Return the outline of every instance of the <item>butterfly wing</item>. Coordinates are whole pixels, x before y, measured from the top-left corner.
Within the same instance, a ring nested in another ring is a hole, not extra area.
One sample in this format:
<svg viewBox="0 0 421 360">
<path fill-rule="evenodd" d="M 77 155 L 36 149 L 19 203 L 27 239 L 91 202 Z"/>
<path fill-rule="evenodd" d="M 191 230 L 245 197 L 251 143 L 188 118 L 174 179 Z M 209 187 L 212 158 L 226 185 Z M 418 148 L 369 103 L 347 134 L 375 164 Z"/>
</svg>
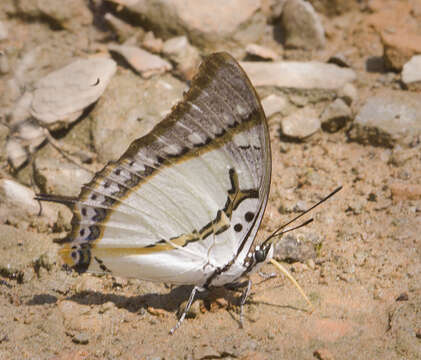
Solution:
<svg viewBox="0 0 421 360">
<path fill-rule="evenodd" d="M 147 135 L 134 141 L 118 161 L 110 163 L 85 186 L 75 204 L 72 233 L 61 251 L 64 261 L 80 271 L 111 271 L 115 274 L 154 281 L 199 285 L 210 284 L 222 268 L 227 269 L 249 250 L 264 212 L 269 190 L 271 166 L 269 138 L 265 116 L 255 90 L 237 62 L 227 53 L 218 53 L 209 56 L 203 61 L 190 89 L 167 117 Z"/>
</svg>

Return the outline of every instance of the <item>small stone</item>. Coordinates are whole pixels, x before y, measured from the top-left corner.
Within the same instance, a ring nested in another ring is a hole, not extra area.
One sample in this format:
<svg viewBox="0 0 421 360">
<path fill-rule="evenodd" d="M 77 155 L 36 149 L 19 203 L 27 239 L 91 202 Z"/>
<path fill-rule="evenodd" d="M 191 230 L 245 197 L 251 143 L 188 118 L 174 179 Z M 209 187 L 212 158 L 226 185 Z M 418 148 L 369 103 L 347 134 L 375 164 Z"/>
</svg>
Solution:
<svg viewBox="0 0 421 360">
<path fill-rule="evenodd" d="M 170 63 L 158 56 L 150 53 L 147 51 L 142 49 L 135 46 L 124 45 L 120 45 L 110 44 L 109 49 L 116 52 L 125 58 L 128 63 L 145 78 L 151 77 L 154 75 L 161 74 L 171 70 L 172 66 Z"/>
<path fill-rule="evenodd" d="M 9 66 L 8 59 L 5 52 L 4 51 L 0 51 L 0 74 L 7 74 L 9 71 Z"/>
<path fill-rule="evenodd" d="M 298 110 L 282 120 L 281 123 L 281 129 L 283 134 L 288 137 L 300 139 L 304 139 L 310 136 L 316 132 L 320 129 L 321 125 L 320 121 L 316 113 L 313 109 L 309 108 L 304 108 Z"/>
<path fill-rule="evenodd" d="M 287 101 L 285 97 L 278 96 L 274 94 L 271 94 L 263 99 L 261 102 L 262 105 L 266 116 L 268 119 L 273 115 L 278 113 L 282 113 L 282 111 L 286 108 L 287 104 Z"/>
<path fill-rule="evenodd" d="M 401 74 L 403 83 L 407 86 L 409 90 L 421 90 L 421 54 L 413 57 L 403 66 L 403 70 Z"/>
<path fill-rule="evenodd" d="M 116 64 L 113 60 L 101 57 L 86 59 L 79 59 L 59 70 L 53 72 L 36 82 L 34 86 L 33 97 L 30 110 L 32 115 L 50 129 L 56 130 L 76 120 L 81 114 L 86 107 L 98 100 L 108 84 L 109 81 L 116 71 Z"/>
<path fill-rule="evenodd" d="M 393 183 L 389 185 L 390 189 L 394 200 L 414 200 L 421 199 L 421 184 L 417 184 L 397 183 Z"/>
<path fill-rule="evenodd" d="M 275 244 L 274 255 L 275 258 L 281 261 L 300 262 L 304 262 L 308 259 L 315 259 L 316 253 L 312 241 L 303 240 L 305 241 L 300 240 L 298 235 L 292 234 L 287 234 Z"/>
<path fill-rule="evenodd" d="M 83 344 L 81 345 L 88 344 L 89 342 L 89 336 L 84 332 L 80 332 L 82 333 L 77 333 L 77 334 L 73 336 L 72 341 L 77 344 Z"/>
<path fill-rule="evenodd" d="M 409 297 L 407 293 L 401 293 L 396 299 L 396 301 L 408 301 L 409 299 Z"/>
<path fill-rule="evenodd" d="M 248 44 L 246 48 L 246 50 L 247 54 L 259 58 L 266 60 L 275 60 L 279 57 L 277 53 L 271 49 L 265 47 L 257 44 Z"/>
<path fill-rule="evenodd" d="M 319 17 L 310 3 L 302 0 L 288 0 L 283 7 L 282 14 L 282 24 L 285 30 L 286 36 L 286 46 L 291 48 L 314 49 L 324 48 L 326 41 L 323 27 Z"/>
<path fill-rule="evenodd" d="M 327 106 L 321 115 L 321 125 L 323 130 L 330 132 L 335 132 L 344 127 L 349 120 L 350 122 L 351 116 L 351 111 L 347 104 L 343 100 L 338 98 L 332 103 Z"/>
<path fill-rule="evenodd" d="M 157 38 L 155 37 L 153 32 L 149 30 L 144 36 L 142 43 L 142 47 L 149 51 L 153 53 L 159 53 L 162 51 L 163 47 L 163 41 L 161 38 Z"/>
<path fill-rule="evenodd" d="M 355 103 L 358 98 L 358 92 L 354 85 L 350 83 L 348 83 L 343 86 L 343 88 L 338 91 L 338 97 L 345 101 L 345 103 L 349 106 L 353 103 Z"/>
<path fill-rule="evenodd" d="M 404 28 L 398 30 L 393 33 L 382 32 L 381 35 L 384 48 L 384 57 L 386 66 L 390 69 L 400 71 L 403 67 L 411 58 L 413 56 L 417 54 L 421 54 L 421 36 Z"/>
<path fill-rule="evenodd" d="M 335 358 L 329 350 L 325 348 L 321 348 L 314 351 L 313 355 L 319 360 L 334 360 Z"/>
<path fill-rule="evenodd" d="M 34 179 L 37 184 L 44 193 L 71 196 L 78 196 L 82 186 L 90 181 L 93 174 L 75 164 L 66 161 L 44 157 L 37 157 L 34 166 Z"/>
<path fill-rule="evenodd" d="M 164 42 L 163 49 L 163 53 L 172 61 L 176 64 L 176 71 L 182 75 L 186 80 L 191 80 L 197 71 L 197 67 L 199 66 L 201 59 L 199 52 L 196 48 L 190 44 L 186 36 L 180 36 L 178 37 L 171 38 Z"/>
<path fill-rule="evenodd" d="M 284 61 L 277 62 L 240 62 L 240 64 L 246 72 L 255 87 L 264 86 L 273 86 L 282 88 L 301 89 L 311 89 L 338 90 L 342 88 L 348 83 L 352 81 L 356 78 L 356 74 L 352 69 L 342 68 L 336 65 L 323 63 L 314 61 L 310 62 Z"/>
<path fill-rule="evenodd" d="M 157 308 L 151 307 L 153 306 L 149 306 L 148 305 L 147 310 L 151 315 L 159 317 L 164 317 L 168 316 L 168 314 L 165 310 Z"/>
<path fill-rule="evenodd" d="M 109 24 L 115 32 L 117 35 L 120 42 L 123 42 L 133 37 L 133 34 L 140 33 L 140 35 L 143 35 L 143 30 L 137 27 L 137 28 L 134 27 L 115 16 L 111 13 L 105 13 L 104 18 Z"/>
<path fill-rule="evenodd" d="M 337 53 L 329 58 L 328 63 L 336 64 L 337 65 L 341 67 L 351 67 L 351 66 L 345 54 L 343 53 Z"/>
<path fill-rule="evenodd" d="M 354 120 L 352 129 L 348 133 L 349 139 L 362 143 L 370 143 L 377 146 L 392 147 L 398 144 L 408 146 L 421 135 L 421 105 L 418 94 L 400 91 L 382 90 L 376 95 L 368 98 L 363 106 L 362 106 Z"/>
<path fill-rule="evenodd" d="M 8 30 L 5 23 L 1 21 L 0 22 L 0 41 L 5 40 L 8 38 Z"/>
</svg>

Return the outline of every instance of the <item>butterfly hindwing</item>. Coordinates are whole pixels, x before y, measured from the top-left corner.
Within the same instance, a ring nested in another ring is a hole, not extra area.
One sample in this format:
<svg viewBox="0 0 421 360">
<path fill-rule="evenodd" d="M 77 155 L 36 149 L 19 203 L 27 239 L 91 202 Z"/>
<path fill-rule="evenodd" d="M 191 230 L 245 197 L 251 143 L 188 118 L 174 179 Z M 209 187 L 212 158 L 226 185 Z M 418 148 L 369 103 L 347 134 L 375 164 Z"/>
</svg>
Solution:
<svg viewBox="0 0 421 360">
<path fill-rule="evenodd" d="M 103 271 L 107 269 L 117 274 L 155 281 L 164 281 L 181 284 L 205 284 L 216 270 L 242 261 L 252 244 L 266 204 L 269 189 L 271 161 L 267 125 L 259 100 L 250 82 L 236 61 L 227 54 L 219 53 L 206 57 L 182 102 L 175 106 L 170 114 L 147 135 L 133 142 L 118 161 L 110 163 L 84 187 L 75 206 L 71 240 L 62 251 L 65 260 L 83 270 Z"/>
</svg>

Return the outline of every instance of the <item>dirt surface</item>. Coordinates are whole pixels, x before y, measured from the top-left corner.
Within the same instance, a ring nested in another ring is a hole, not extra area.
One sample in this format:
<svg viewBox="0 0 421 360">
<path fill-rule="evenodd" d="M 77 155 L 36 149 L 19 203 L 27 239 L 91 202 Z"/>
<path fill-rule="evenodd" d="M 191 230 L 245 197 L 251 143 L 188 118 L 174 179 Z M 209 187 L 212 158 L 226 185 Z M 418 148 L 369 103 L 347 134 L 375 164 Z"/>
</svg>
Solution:
<svg viewBox="0 0 421 360">
<path fill-rule="evenodd" d="M 311 251 L 299 261 L 285 264 L 314 304 L 315 310 L 310 313 L 307 305 L 294 286 L 282 275 L 266 280 L 257 274 L 252 275 L 253 289 L 245 308 L 244 328 L 240 328 L 236 295 L 226 291 L 217 291 L 196 301 L 189 317 L 171 337 L 167 332 L 176 324 L 178 308 L 183 307 L 191 289 L 187 286 L 176 287 L 110 276 L 78 275 L 65 271 L 57 255 L 58 246 L 52 240 L 64 236 L 69 227 L 69 218 L 61 219 L 64 225 L 40 224 L 35 213 L 15 222 L 3 220 L 0 229 L 2 254 L 17 270 L 8 272 L 3 267 L 0 276 L 0 359 L 220 359 L 421 359 L 421 200 L 419 188 L 421 184 L 420 145 L 385 147 L 349 141 L 347 133 L 353 122 L 335 133 L 319 131 L 304 141 L 286 141 L 280 134 L 281 114 L 269 118 L 273 164 L 272 185 L 267 208 L 258 236 L 262 240 L 275 228 L 299 213 L 299 208 L 308 208 L 339 185 L 343 185 L 342 191 L 312 212 L 313 223 L 295 232 L 292 239 L 299 239 L 298 252 L 306 244 L 311 244 Z M 399 71 L 389 72 L 383 59 L 383 45 L 377 26 L 392 19 L 377 8 L 361 6 L 347 8 L 342 14 L 321 14 L 327 37 L 326 49 L 316 52 L 284 50 L 284 58 L 327 60 L 332 54 L 343 52 L 359 77 L 355 84 L 359 98 L 350 106 L 354 116 L 368 97 L 383 89 L 406 92 L 399 81 Z M 27 49 L 68 31 L 67 41 L 61 45 L 68 53 L 81 54 L 101 47 L 99 33 L 104 44 L 113 33 L 98 21 L 90 21 L 77 33 L 58 27 L 56 23 L 46 16 L 25 16 L 9 12 L 5 6 L 1 19 L 9 25 L 9 36 L 0 45 L 10 56 L 11 69 Z M 31 169 L 29 165 L 15 172 L 9 165 L 2 168 L 1 178 L 14 179 L 30 187 Z M 69 134 L 84 131 L 83 118 L 73 128 L 54 133 L 54 137 L 73 143 Z M 419 3 L 403 1 L 388 3 L 412 6 L 411 22 L 421 21 Z M 282 48 L 282 44 L 266 38 L 266 43 Z M 265 265 L 263 271 L 270 273 L 276 270 L 270 265 Z M 1 86 L 6 89 L 6 75 L 2 75 Z M 315 8 L 322 12 L 324 2 L 320 1 Z M 85 134 L 84 143 L 93 141 Z M 367 63 L 377 65 L 368 70 Z"/>
</svg>

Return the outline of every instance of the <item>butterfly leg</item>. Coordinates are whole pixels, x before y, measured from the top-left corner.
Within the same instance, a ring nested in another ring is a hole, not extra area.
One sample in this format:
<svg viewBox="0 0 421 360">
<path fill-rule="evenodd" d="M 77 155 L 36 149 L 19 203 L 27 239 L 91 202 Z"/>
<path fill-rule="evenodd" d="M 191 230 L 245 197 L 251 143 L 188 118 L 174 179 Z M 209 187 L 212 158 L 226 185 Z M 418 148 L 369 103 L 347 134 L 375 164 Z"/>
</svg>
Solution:
<svg viewBox="0 0 421 360">
<path fill-rule="evenodd" d="M 246 287 L 243 292 L 240 299 L 240 325 L 242 329 L 243 327 L 243 308 L 246 301 L 250 293 L 252 284 L 251 280 L 248 280 L 247 283 Z"/>
<path fill-rule="evenodd" d="M 196 293 L 197 291 L 201 292 L 206 290 L 207 289 L 197 286 L 195 286 L 192 291 L 190 295 L 186 306 L 181 316 L 175 326 L 170 330 L 170 334 L 172 335 L 180 326 L 181 324 L 184 320 L 195 298 Z"/>
</svg>

